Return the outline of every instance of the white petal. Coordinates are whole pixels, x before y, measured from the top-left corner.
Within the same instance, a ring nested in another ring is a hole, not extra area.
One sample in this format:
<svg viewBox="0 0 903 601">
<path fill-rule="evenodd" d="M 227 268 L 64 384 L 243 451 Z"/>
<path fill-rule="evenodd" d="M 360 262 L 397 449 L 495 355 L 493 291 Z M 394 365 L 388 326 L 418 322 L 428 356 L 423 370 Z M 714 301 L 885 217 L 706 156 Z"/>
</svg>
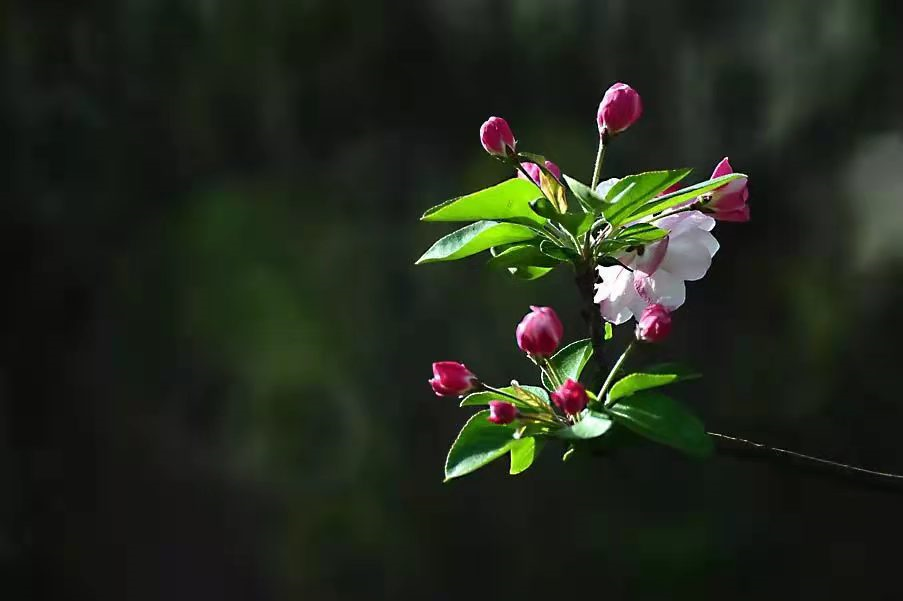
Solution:
<svg viewBox="0 0 903 601">
<path fill-rule="evenodd" d="M 603 279 L 603 283 L 597 286 L 597 293 L 595 299 L 599 304 L 602 317 L 616 325 L 626 322 L 634 315 L 633 308 L 637 306 L 639 298 L 634 286 L 634 274 L 628 270 L 617 266 L 600 268 Z"/>
<path fill-rule="evenodd" d="M 718 244 L 712 235 L 702 230 L 696 230 L 677 237 L 671 240 L 667 253 L 659 268 L 668 272 L 672 275 L 683 280 L 695 281 L 703 277 L 711 266 L 713 253 L 712 244 L 717 251 Z"/>
<path fill-rule="evenodd" d="M 715 226 L 715 219 L 698 211 L 687 211 L 653 221 L 656 226 L 669 231 L 674 236 L 696 229 L 700 229 L 706 231 L 711 231 Z"/>
<path fill-rule="evenodd" d="M 642 256 L 637 255 L 634 263 L 632 266 L 637 272 L 641 272 L 648 275 L 653 273 L 658 269 L 665 259 L 670 253 L 670 237 L 665 238 L 646 247 Z"/>
<path fill-rule="evenodd" d="M 685 301 L 686 291 L 684 281 L 661 268 L 653 275 L 642 277 L 637 277 L 635 286 L 639 295 L 649 304 L 658 303 L 672 311 L 680 307 Z"/>
<path fill-rule="evenodd" d="M 599 303 L 608 298 L 612 295 L 613 285 L 618 279 L 622 272 L 627 271 L 623 267 L 617 266 L 600 267 L 597 270 L 602 281 L 595 285 L 595 291 L 594 302 Z"/>
<path fill-rule="evenodd" d="M 610 178 L 599 183 L 596 188 L 596 193 L 604 199 L 613 186 L 619 181 L 619 178 Z"/>
</svg>

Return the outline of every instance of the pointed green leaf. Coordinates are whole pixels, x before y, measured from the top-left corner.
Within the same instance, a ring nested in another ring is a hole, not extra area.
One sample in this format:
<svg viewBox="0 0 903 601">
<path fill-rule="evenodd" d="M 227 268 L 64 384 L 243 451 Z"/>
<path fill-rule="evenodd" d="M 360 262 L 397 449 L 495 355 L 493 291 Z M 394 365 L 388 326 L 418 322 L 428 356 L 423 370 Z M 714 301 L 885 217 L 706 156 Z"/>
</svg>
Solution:
<svg viewBox="0 0 903 601">
<path fill-rule="evenodd" d="M 646 245 L 660 240 L 668 235 L 668 231 L 648 223 L 638 223 L 622 229 L 618 233 L 613 239 L 625 242 L 629 245 Z"/>
<path fill-rule="evenodd" d="M 529 281 L 538 279 L 547 275 L 553 270 L 553 268 L 549 268 L 530 266 L 521 266 L 523 267 L 509 268 L 508 270 L 511 276 L 520 280 Z"/>
<path fill-rule="evenodd" d="M 564 173 L 563 178 L 571 191 L 577 198 L 583 207 L 589 212 L 594 214 L 601 212 L 604 208 L 608 206 L 604 199 L 587 185 L 565 174 Z"/>
<path fill-rule="evenodd" d="M 609 205 L 602 210 L 605 218 L 615 227 L 627 221 L 629 216 L 639 207 L 670 186 L 680 181 L 690 173 L 692 169 L 677 169 L 673 170 L 655 171 L 626 176 L 613 185 L 606 195 L 605 200 Z"/>
<path fill-rule="evenodd" d="M 548 393 L 544 388 L 526 385 L 521 385 L 517 387 L 511 386 L 500 388 L 499 390 L 520 398 L 518 400 L 490 391 L 482 391 L 473 393 L 467 396 L 461 401 L 460 406 L 470 406 L 487 405 L 489 401 L 496 400 L 501 400 L 509 402 L 520 408 L 527 408 L 534 407 L 538 404 L 548 405 L 550 401 Z"/>
<path fill-rule="evenodd" d="M 572 426 L 554 431 L 553 435 L 559 438 L 570 440 L 585 440 L 599 437 L 608 432 L 612 425 L 612 421 L 604 414 L 592 411 L 587 411 L 582 416 L 581 420 Z"/>
<path fill-rule="evenodd" d="M 639 435 L 659 443 L 670 446 L 694 457 L 707 457 L 713 452 L 713 442 L 707 434 L 701 421 L 677 402 L 659 392 L 641 391 L 622 399 L 606 410 L 613 420 Z"/>
<path fill-rule="evenodd" d="M 531 466 L 541 449 L 543 441 L 534 437 L 530 436 L 515 441 L 510 448 L 510 468 L 509 473 L 513 475 L 520 474 Z"/>
<path fill-rule="evenodd" d="M 588 338 L 572 343 L 561 349 L 550 358 L 550 361 L 557 372 L 563 380 L 570 378 L 578 381 L 583 369 L 593 354 L 593 350 L 591 342 Z M 544 372 L 542 378 L 543 385 L 550 389 L 555 389 L 551 381 Z"/>
<path fill-rule="evenodd" d="M 565 213 L 557 216 L 552 220 L 562 225 L 562 226 L 575 236 L 579 236 L 588 231 L 591 227 L 595 219 L 593 213 Z"/>
<path fill-rule="evenodd" d="M 710 180 L 705 181 L 653 199 L 638 207 L 628 216 L 623 221 L 628 222 L 661 212 L 686 202 L 722 186 L 731 181 L 740 178 L 746 178 L 746 174 L 738 173 L 733 173 Z"/>
<path fill-rule="evenodd" d="M 513 178 L 496 185 L 465 196 L 449 200 L 426 211 L 420 219 L 424 221 L 465 221 L 490 220 L 512 221 L 521 223 L 541 225 L 545 220 L 530 209 L 529 202 L 542 197 L 542 193 L 536 185 L 523 179 Z"/>
<path fill-rule="evenodd" d="M 578 257 L 576 253 L 572 248 L 561 246 L 548 240 L 543 240 L 540 245 L 540 252 L 550 258 L 558 261 L 559 262 L 570 262 Z"/>
<path fill-rule="evenodd" d="M 552 258 L 540 251 L 539 247 L 534 244 L 526 243 L 528 244 L 517 244 L 509 247 L 495 255 L 487 262 L 487 266 L 494 268 L 540 267 L 551 268 L 557 266 L 560 261 Z"/>
<path fill-rule="evenodd" d="M 468 474 L 480 468 L 507 453 L 511 446 L 516 440 L 514 436 L 517 428 L 512 424 L 502 425 L 493 424 L 488 421 L 489 411 L 483 410 L 472 416 L 464 426 L 453 443 L 447 458 L 445 468 L 445 481 Z"/>
<path fill-rule="evenodd" d="M 502 223 L 491 221 L 480 221 L 453 232 L 440 239 L 418 259 L 417 264 L 460 259 L 503 244 L 528 240 L 538 237 L 538 233 L 530 227 L 509 223 Z"/>
<path fill-rule="evenodd" d="M 651 368 L 641 373 L 632 373 L 619 380 L 613 385 L 608 394 L 608 402 L 613 402 L 639 391 L 663 386 L 684 380 L 699 378 L 701 375 L 677 365 L 663 365 L 656 368 Z"/>
</svg>

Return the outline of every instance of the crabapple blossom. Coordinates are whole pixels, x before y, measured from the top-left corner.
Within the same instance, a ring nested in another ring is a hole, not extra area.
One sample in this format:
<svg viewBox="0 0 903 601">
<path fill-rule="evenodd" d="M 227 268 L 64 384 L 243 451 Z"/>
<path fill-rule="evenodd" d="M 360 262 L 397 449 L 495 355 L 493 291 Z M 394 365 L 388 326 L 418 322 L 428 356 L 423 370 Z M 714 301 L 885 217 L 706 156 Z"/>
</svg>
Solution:
<svg viewBox="0 0 903 601">
<path fill-rule="evenodd" d="M 714 255 L 719 248 L 718 242 L 710 232 L 715 225 L 715 219 L 698 211 L 686 211 L 654 220 L 653 224 L 669 232 L 668 236 L 641 249 L 622 253 L 617 257 L 622 265 L 604 266 L 597 268 L 602 280 L 596 287 L 595 302 L 599 304 L 602 316 L 615 325 L 628 321 L 631 317 L 639 316 L 648 305 L 657 303 L 672 311 L 680 307 L 685 301 L 685 281 L 693 281 L 701 279 L 709 269 Z"/>
<path fill-rule="evenodd" d="M 483 148 L 490 154 L 502 157 L 506 156 L 508 152 L 515 153 L 516 141 L 512 132 L 507 122 L 503 118 L 492 116 L 480 127 L 480 137 Z"/>
<path fill-rule="evenodd" d="M 572 415 L 580 413 L 588 404 L 589 398 L 584 387 L 578 382 L 570 378 L 556 390 L 550 394 L 552 400 L 566 415 Z"/>
<path fill-rule="evenodd" d="M 428 381 L 437 396 L 457 396 L 465 394 L 476 388 L 479 382 L 476 376 L 461 363 L 449 361 L 441 361 L 432 364 L 433 378 Z"/>
<path fill-rule="evenodd" d="M 659 342 L 665 339 L 670 333 L 672 324 L 670 313 L 665 307 L 660 304 L 652 304 L 645 308 L 638 319 L 635 334 L 637 339 L 643 342 Z"/>
<path fill-rule="evenodd" d="M 502 425 L 510 423 L 517 417 L 517 410 L 514 405 L 505 401 L 495 400 L 488 403 L 490 413 L 487 420 L 495 424 Z"/>
<path fill-rule="evenodd" d="M 597 113 L 597 122 L 600 134 L 606 131 L 613 136 L 629 127 L 642 115 L 642 103 L 639 94 L 629 85 L 622 83 L 616 83 L 605 92 Z"/>
<path fill-rule="evenodd" d="M 536 357 L 547 357 L 553 354 L 558 347 L 563 335 L 563 326 L 555 311 L 550 307 L 531 306 L 531 312 L 526 315 L 518 325 L 516 329 L 516 338 L 518 346 L 525 352 Z"/>
<path fill-rule="evenodd" d="M 747 203 L 748 199 L 748 181 L 746 177 L 742 177 L 729 182 L 718 188 L 711 193 L 712 200 L 705 206 L 706 212 L 711 213 L 715 219 L 723 221 L 745 222 L 750 220 L 750 211 Z M 711 179 L 734 173 L 727 156 L 716 167 L 711 177 Z"/>
</svg>

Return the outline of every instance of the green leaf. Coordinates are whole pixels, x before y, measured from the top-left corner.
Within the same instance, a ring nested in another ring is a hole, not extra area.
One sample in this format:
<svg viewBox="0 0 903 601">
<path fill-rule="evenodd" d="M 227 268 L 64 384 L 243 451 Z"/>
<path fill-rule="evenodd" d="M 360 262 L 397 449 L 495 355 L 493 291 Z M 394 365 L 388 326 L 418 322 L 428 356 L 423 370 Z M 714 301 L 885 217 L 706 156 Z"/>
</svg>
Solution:
<svg viewBox="0 0 903 601">
<path fill-rule="evenodd" d="M 547 240 L 543 240 L 540 245 L 540 252 L 546 256 L 559 262 L 570 262 L 577 257 L 576 253 L 570 248 L 564 247 Z"/>
<path fill-rule="evenodd" d="M 626 176 L 618 181 L 606 194 L 605 201 L 610 205 L 603 210 L 604 216 L 614 228 L 630 219 L 627 218 L 640 206 L 670 186 L 680 181 L 690 173 L 692 169 L 678 169 L 674 170 L 655 171 Z"/>
<path fill-rule="evenodd" d="M 535 386 L 524 385 L 516 387 L 510 386 L 498 389 L 504 392 L 518 397 L 518 400 L 502 395 L 492 391 L 482 391 L 473 393 L 467 396 L 461 401 L 460 406 L 468 406 L 487 405 L 489 401 L 496 400 L 502 400 L 511 403 L 520 408 L 529 408 L 534 407 L 539 403 L 547 405 L 550 403 L 548 392 L 543 388 Z"/>
<path fill-rule="evenodd" d="M 646 245 L 660 240 L 668 235 L 668 231 L 647 223 L 638 223 L 625 228 L 619 231 L 613 239 L 625 242 L 629 245 Z"/>
<path fill-rule="evenodd" d="M 587 185 L 565 174 L 564 173 L 563 178 L 571 191 L 577 198 L 583 207 L 590 213 L 598 213 L 608 206 L 604 199 Z"/>
<path fill-rule="evenodd" d="M 557 209 L 548 199 L 544 197 L 534 200 L 529 203 L 530 208 L 538 218 L 542 219 L 544 223 L 546 219 L 557 219 L 559 215 L 559 211 Z"/>
<path fill-rule="evenodd" d="M 529 436 L 515 441 L 510 447 L 510 468 L 509 473 L 513 475 L 519 474 L 526 470 L 530 467 L 541 450 L 543 441 L 535 437 Z"/>
<path fill-rule="evenodd" d="M 529 240 L 537 237 L 538 233 L 530 227 L 509 223 L 501 223 L 493 221 L 479 221 L 449 234 L 440 239 L 417 260 L 416 264 L 457 260 L 475 254 L 492 247 L 513 242 Z"/>
<path fill-rule="evenodd" d="M 674 400 L 658 392 L 642 391 L 622 399 L 607 409 L 613 420 L 639 435 L 659 443 L 670 446 L 694 457 L 707 457 L 713 452 L 713 442 L 707 434 L 701 421 Z"/>
<path fill-rule="evenodd" d="M 514 278 L 526 281 L 538 279 L 550 273 L 554 269 L 532 266 L 521 266 L 523 267 L 509 268 L 508 271 Z"/>
<path fill-rule="evenodd" d="M 489 219 L 541 225 L 544 220 L 530 209 L 529 203 L 543 195 L 540 189 L 531 182 L 518 178 L 513 178 L 496 185 L 468 195 L 449 200 L 426 211 L 420 219 L 424 221 L 472 221 Z"/>
<path fill-rule="evenodd" d="M 581 421 L 569 427 L 554 431 L 553 435 L 559 438 L 570 440 L 583 440 L 596 438 L 606 433 L 612 427 L 612 421 L 604 414 L 592 411 L 587 411 L 582 416 Z"/>
<path fill-rule="evenodd" d="M 539 247 L 534 244 L 528 243 L 526 244 L 517 244 L 509 247 L 495 255 L 487 262 L 487 266 L 494 268 L 541 267 L 550 268 L 557 266 L 560 261 L 552 258 L 540 251 Z"/>
<path fill-rule="evenodd" d="M 613 336 L 613 325 L 609 322 L 604 322 L 604 340 L 606 341 L 610 340 Z"/>
<path fill-rule="evenodd" d="M 679 381 L 698 378 L 702 375 L 677 365 L 663 365 L 656 368 L 652 368 L 640 373 L 632 373 L 619 380 L 613 385 L 608 394 L 608 402 L 613 402 L 639 391 L 664 386 Z"/>
<path fill-rule="evenodd" d="M 632 221 L 661 212 L 691 200 L 705 193 L 713 190 L 735 179 L 748 177 L 741 173 L 733 173 L 710 180 L 705 181 L 653 199 L 635 209 L 624 221 Z"/>
<path fill-rule="evenodd" d="M 593 214 L 589 213 L 564 213 L 554 217 L 553 220 L 559 223 L 575 236 L 579 236 L 588 231 L 595 220 Z"/>
<path fill-rule="evenodd" d="M 445 468 L 445 481 L 468 474 L 480 468 L 507 453 L 511 446 L 516 440 L 514 436 L 517 428 L 512 424 L 502 425 L 493 424 L 488 421 L 489 411 L 483 410 L 472 416 L 464 426 L 453 443 L 447 458 Z"/>
<path fill-rule="evenodd" d="M 569 377 L 578 381 L 583 369 L 593 354 L 593 350 L 591 340 L 587 339 L 583 339 L 572 343 L 561 349 L 549 359 L 558 374 L 565 380 Z M 550 389 L 555 389 L 551 381 L 544 372 L 542 378 L 543 385 Z"/>
</svg>

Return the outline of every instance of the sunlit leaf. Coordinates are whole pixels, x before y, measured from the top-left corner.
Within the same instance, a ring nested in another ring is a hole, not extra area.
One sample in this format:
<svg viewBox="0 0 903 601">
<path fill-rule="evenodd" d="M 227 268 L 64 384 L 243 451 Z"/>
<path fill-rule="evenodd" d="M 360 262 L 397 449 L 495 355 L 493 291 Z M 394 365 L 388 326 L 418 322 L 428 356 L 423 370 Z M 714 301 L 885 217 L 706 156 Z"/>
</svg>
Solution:
<svg viewBox="0 0 903 601">
<path fill-rule="evenodd" d="M 516 428 L 513 424 L 499 425 L 488 422 L 489 410 L 483 410 L 472 416 L 464 426 L 452 445 L 447 458 L 445 468 L 445 481 L 471 473 L 507 453 L 515 441 Z"/>
<path fill-rule="evenodd" d="M 541 450 L 543 443 L 542 439 L 538 439 L 532 436 L 528 436 L 517 440 L 512 443 L 510 447 L 510 466 L 509 473 L 513 475 L 519 474 L 529 468 L 535 460 Z"/>
<path fill-rule="evenodd" d="M 424 221 L 472 221 L 485 220 L 512 221 L 521 223 L 541 225 L 545 220 L 531 209 L 529 203 L 543 196 L 537 185 L 520 178 L 513 178 L 496 185 L 468 195 L 449 200 L 426 211 L 421 218 Z"/>
<path fill-rule="evenodd" d="M 690 173 L 690 169 L 655 171 L 626 176 L 615 183 L 607 193 L 604 200 L 610 205 L 604 208 L 603 214 L 607 221 L 615 227 L 634 218 L 630 215 L 645 203 L 672 185 L 680 181 Z"/>
<path fill-rule="evenodd" d="M 748 177 L 743 173 L 733 173 L 710 180 L 705 181 L 650 200 L 638 207 L 623 220 L 627 222 L 632 221 L 667 210 L 692 200 L 701 195 L 720 187 L 733 180 Z"/>
<path fill-rule="evenodd" d="M 587 411 L 583 415 L 580 421 L 572 426 L 554 431 L 553 436 L 568 440 L 584 440 L 596 438 L 608 432 L 612 425 L 612 421 L 605 415 L 601 413 L 591 411 Z"/>
<path fill-rule="evenodd" d="M 684 380 L 699 378 L 700 374 L 677 365 L 663 365 L 656 368 L 652 368 L 640 373 L 632 373 L 617 381 L 611 388 L 608 394 L 608 401 L 613 402 L 639 391 L 663 386 Z"/>
<path fill-rule="evenodd" d="M 503 223 L 492 221 L 480 221 L 453 232 L 440 239 L 417 260 L 416 264 L 457 260 L 503 244 L 533 239 L 540 235 L 535 230 L 527 226 L 510 223 Z"/>
<path fill-rule="evenodd" d="M 550 361 L 557 372 L 563 380 L 570 378 L 578 381 L 583 369 L 593 354 L 593 350 L 591 342 L 588 338 L 570 344 L 561 349 L 550 358 Z M 543 385 L 550 389 L 554 389 L 552 382 L 544 372 L 542 378 Z"/>
</svg>

